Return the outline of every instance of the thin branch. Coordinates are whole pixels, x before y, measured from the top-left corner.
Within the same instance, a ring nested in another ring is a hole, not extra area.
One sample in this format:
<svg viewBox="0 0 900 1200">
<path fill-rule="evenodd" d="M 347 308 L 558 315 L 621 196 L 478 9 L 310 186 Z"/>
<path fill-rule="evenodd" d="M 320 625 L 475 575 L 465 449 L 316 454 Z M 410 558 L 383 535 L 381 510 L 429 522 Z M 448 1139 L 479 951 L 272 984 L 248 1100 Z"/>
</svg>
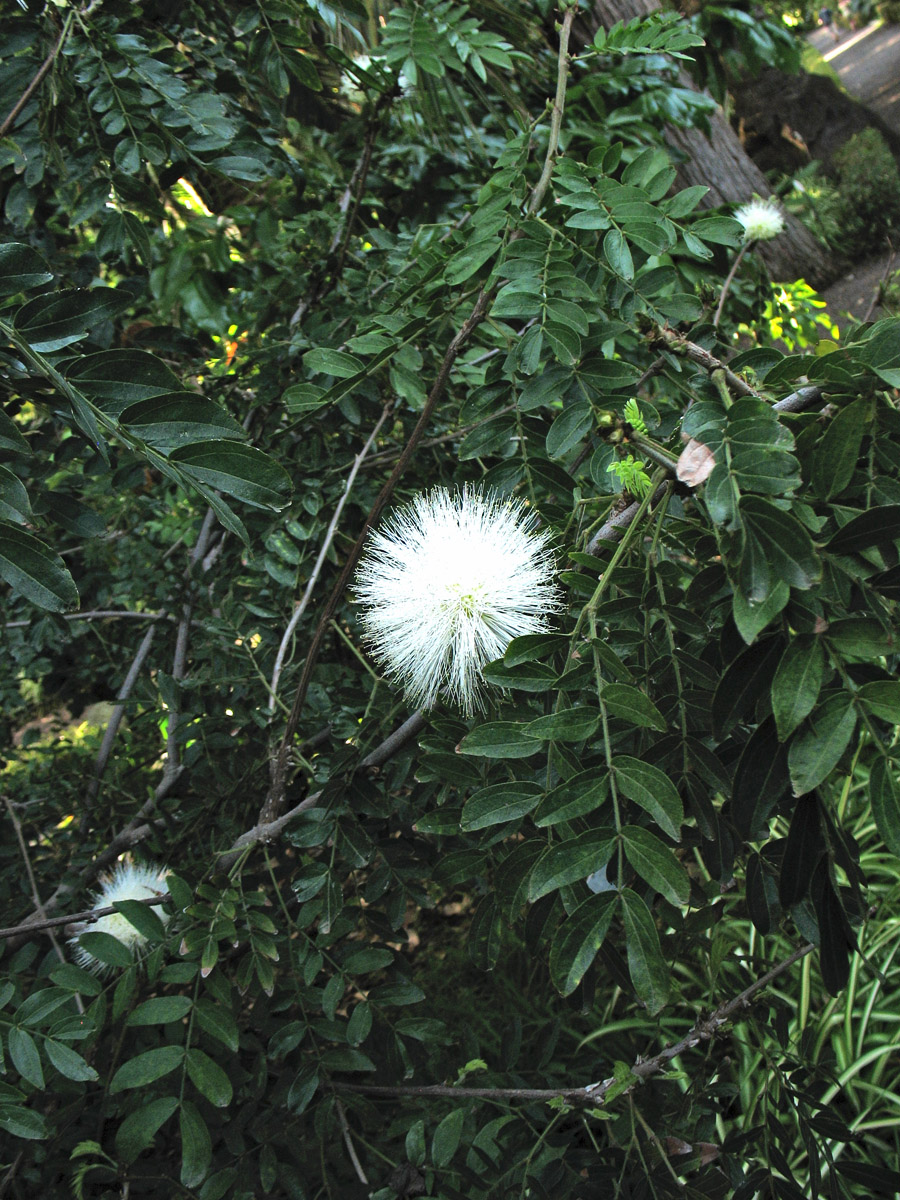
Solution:
<svg viewBox="0 0 900 1200">
<path fill-rule="evenodd" d="M 732 371 L 720 360 L 701 347 L 668 327 L 660 329 L 652 340 L 654 344 L 661 344 L 677 355 L 687 358 L 710 372 L 717 369 L 723 371 L 727 382 L 732 391 L 741 396 L 750 396 L 762 399 L 758 392 Z"/>
<path fill-rule="evenodd" d="M 352 1139 L 351 1132 L 344 1108 L 339 1098 L 335 1098 L 337 1110 L 344 1140 L 347 1150 L 358 1179 L 365 1186 L 369 1187 L 369 1181 L 358 1158 Z"/>
<path fill-rule="evenodd" d="M 12 927 L 0 928 L 0 941 L 20 935 L 51 930 L 75 923 L 93 924 L 103 917 L 117 911 L 112 905 L 56 917 L 29 920 Z M 169 895 L 140 900 L 140 902 L 151 906 L 165 904 L 171 899 Z"/>
<path fill-rule="evenodd" d="M 57 614 L 67 621 L 73 622 L 117 618 L 143 620 L 147 621 L 174 620 L 171 614 L 163 611 L 141 611 L 105 609 L 82 611 L 64 614 Z M 18 628 L 31 626 L 34 622 L 30 620 L 17 620 L 4 623 L 6 628 Z"/>
<path fill-rule="evenodd" d="M 425 432 L 438 401 L 444 393 L 452 368 L 463 346 L 484 318 L 494 294 L 494 289 L 487 291 L 481 290 L 471 313 L 449 344 L 434 383 L 411 435 L 393 470 L 379 493 L 325 605 L 310 645 L 281 742 L 272 759 L 270 791 L 260 813 L 261 824 L 273 820 L 283 807 L 291 749 L 314 668 L 329 625 L 361 554 L 370 529 L 379 519 Z"/>
<path fill-rule="evenodd" d="M 336 507 L 303 595 L 285 631 L 277 652 L 270 687 L 269 712 L 274 711 L 278 686 L 286 654 L 296 628 L 308 605 L 336 533 L 341 514 L 352 489 L 357 474 L 377 435 L 394 406 L 390 401 L 384 408 L 379 419 L 362 449 L 356 457 L 347 478 L 344 489 Z"/>
<path fill-rule="evenodd" d="M 509 1088 L 480 1088 L 448 1085 L 396 1086 L 361 1084 L 334 1080 L 328 1085 L 336 1091 L 389 1098 L 405 1097 L 426 1098 L 477 1098 L 518 1101 L 548 1101 L 560 1099 L 571 1105 L 598 1105 L 617 1081 L 613 1077 L 581 1087 L 549 1089 Z M 639 1082 L 659 1073 L 674 1059 L 686 1051 L 714 1038 L 731 1018 L 746 1009 L 754 996 L 798 961 L 810 954 L 816 947 L 811 943 L 806 943 L 731 1000 L 721 1005 L 708 1017 L 697 1022 L 685 1036 L 649 1059 L 640 1059 L 631 1067 L 635 1078 L 626 1090 L 630 1091 Z"/>
<path fill-rule="evenodd" d="M 587 552 L 595 555 L 602 541 L 616 541 L 635 518 L 642 502 L 636 500 L 613 512 L 593 536 L 587 546 Z M 651 503 L 656 504 L 665 496 L 668 485 L 664 484 L 659 487 L 654 495 Z M 662 469 L 672 472 L 670 467 L 663 467 Z"/>
<path fill-rule="evenodd" d="M 824 396 L 821 387 L 810 385 L 799 389 L 771 406 L 775 412 L 795 412 L 802 411 L 824 400 Z"/>
<path fill-rule="evenodd" d="M 870 321 L 876 308 L 882 300 L 885 286 L 893 268 L 896 252 L 889 241 L 891 247 L 888 261 L 878 285 L 874 291 L 869 305 L 865 314 L 861 320 L 864 325 Z"/>
<path fill-rule="evenodd" d="M 713 327 L 718 328 L 728 293 L 737 271 L 752 242 L 744 242 L 741 247 L 723 284 L 713 319 Z"/>
<path fill-rule="evenodd" d="M 568 47 L 572 26 L 576 12 L 576 6 L 573 2 L 565 11 L 560 32 L 556 93 L 552 107 L 549 140 L 542 173 L 532 193 L 527 209 L 529 215 L 536 213 L 543 201 L 549 186 L 558 151 L 569 67 Z"/>
<path fill-rule="evenodd" d="M 69 13 L 66 18 L 62 29 L 55 44 L 39 68 L 21 96 L 0 126 L 0 138 L 5 137 L 13 127 L 18 117 L 33 94 L 40 85 L 53 66 L 62 48 L 71 28 L 73 14 Z"/>
<path fill-rule="evenodd" d="M 215 867 L 221 871 L 227 871 L 245 849 L 258 843 L 273 841 L 291 821 L 304 812 L 316 806 L 322 795 L 321 790 L 308 796 L 287 812 L 268 822 L 261 822 L 240 836 L 228 851 L 219 856 Z M 426 722 L 422 711 L 416 711 L 396 730 L 360 762 L 357 770 L 379 768 L 424 728 Z"/>
</svg>

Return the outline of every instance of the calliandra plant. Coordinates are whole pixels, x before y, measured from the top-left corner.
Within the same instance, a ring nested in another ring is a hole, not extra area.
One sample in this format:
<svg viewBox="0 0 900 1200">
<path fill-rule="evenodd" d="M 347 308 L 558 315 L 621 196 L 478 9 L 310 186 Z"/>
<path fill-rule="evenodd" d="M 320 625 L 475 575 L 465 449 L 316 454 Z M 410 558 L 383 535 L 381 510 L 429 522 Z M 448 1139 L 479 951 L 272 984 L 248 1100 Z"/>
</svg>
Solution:
<svg viewBox="0 0 900 1200">
<path fill-rule="evenodd" d="M 355 594 L 363 609 L 363 626 L 373 653 L 415 707 L 431 708 L 442 694 L 469 716 L 481 706 L 481 672 L 488 662 L 500 658 L 514 637 L 546 631 L 551 615 L 559 609 L 559 593 L 554 582 L 555 568 L 547 531 L 538 529 L 538 516 L 521 502 L 467 488 L 453 495 L 445 488 L 435 488 L 394 513 L 372 537 L 356 574 Z"/>
<path fill-rule="evenodd" d="M 784 215 L 774 198 L 762 199 L 755 195 L 751 200 L 737 209 L 733 215 L 743 228 L 743 241 L 723 285 L 714 317 L 713 325 L 718 326 L 730 286 L 746 254 L 757 242 L 770 240 L 778 236 L 784 231 L 785 225 Z"/>
<path fill-rule="evenodd" d="M 119 864 L 111 874 L 101 881 L 101 887 L 93 896 L 93 909 L 103 909 L 123 901 L 142 901 L 165 895 L 165 868 L 153 863 L 136 864 L 130 861 Z M 149 943 L 147 937 L 134 926 L 122 912 L 109 913 L 90 923 L 83 922 L 69 942 L 78 965 L 96 974 L 108 973 L 111 966 L 83 944 L 82 937 L 85 932 L 107 934 L 122 944 L 138 959 Z M 168 922 L 169 914 L 159 908 L 156 913 L 164 925 Z"/>
</svg>

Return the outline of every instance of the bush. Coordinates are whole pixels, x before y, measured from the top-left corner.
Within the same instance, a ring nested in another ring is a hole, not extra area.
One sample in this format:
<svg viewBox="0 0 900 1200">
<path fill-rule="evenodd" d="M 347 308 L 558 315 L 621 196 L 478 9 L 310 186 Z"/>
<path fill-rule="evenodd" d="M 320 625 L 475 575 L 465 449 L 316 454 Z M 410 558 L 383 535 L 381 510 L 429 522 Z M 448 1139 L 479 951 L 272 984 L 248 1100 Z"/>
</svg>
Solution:
<svg viewBox="0 0 900 1200">
<path fill-rule="evenodd" d="M 883 250 L 885 241 L 900 225 L 900 171 L 882 135 L 876 129 L 866 129 L 852 136 L 834 156 L 840 194 L 838 210 L 839 224 L 843 231 L 842 242 L 838 248 L 852 257 Z"/>
</svg>

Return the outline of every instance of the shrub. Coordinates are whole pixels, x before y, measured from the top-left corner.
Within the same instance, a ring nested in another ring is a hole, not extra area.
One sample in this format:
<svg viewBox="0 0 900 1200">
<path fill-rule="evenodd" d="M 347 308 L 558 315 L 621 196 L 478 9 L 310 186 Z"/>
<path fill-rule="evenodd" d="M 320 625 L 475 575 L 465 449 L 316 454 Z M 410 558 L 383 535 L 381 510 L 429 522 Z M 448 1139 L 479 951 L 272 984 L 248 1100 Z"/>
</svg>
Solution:
<svg viewBox="0 0 900 1200">
<path fill-rule="evenodd" d="M 839 223 L 843 234 L 839 249 L 852 256 L 883 250 L 884 242 L 900 225 L 900 171 L 882 135 L 876 129 L 866 129 L 852 136 L 834 156 L 841 199 L 838 208 Z"/>
</svg>

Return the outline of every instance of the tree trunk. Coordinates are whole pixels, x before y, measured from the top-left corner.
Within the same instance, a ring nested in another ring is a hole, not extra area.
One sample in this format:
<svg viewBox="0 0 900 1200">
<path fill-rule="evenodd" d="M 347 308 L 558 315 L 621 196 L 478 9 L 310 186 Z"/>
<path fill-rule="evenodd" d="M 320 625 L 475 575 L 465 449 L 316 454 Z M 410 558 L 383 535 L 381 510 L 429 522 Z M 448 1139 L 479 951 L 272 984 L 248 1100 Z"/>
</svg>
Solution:
<svg viewBox="0 0 900 1200">
<path fill-rule="evenodd" d="M 710 136 L 695 128 L 665 127 L 665 140 L 673 152 L 673 165 L 677 168 L 679 187 L 702 185 L 710 189 L 704 202 L 708 207 L 746 202 L 755 194 L 765 198 L 772 194 L 765 177 L 745 151 L 735 132 L 720 109 L 709 116 Z M 758 251 L 775 279 L 785 281 L 804 278 L 813 286 L 821 288 L 834 277 L 834 270 L 827 253 L 803 225 L 786 213 L 786 228 L 782 235 L 758 247 Z M 594 0 L 592 12 L 575 31 L 583 45 L 589 44 L 598 27 L 610 28 L 617 22 L 649 15 L 660 7 L 656 0 Z M 680 71 L 678 86 L 698 90 L 685 71 Z"/>
</svg>

